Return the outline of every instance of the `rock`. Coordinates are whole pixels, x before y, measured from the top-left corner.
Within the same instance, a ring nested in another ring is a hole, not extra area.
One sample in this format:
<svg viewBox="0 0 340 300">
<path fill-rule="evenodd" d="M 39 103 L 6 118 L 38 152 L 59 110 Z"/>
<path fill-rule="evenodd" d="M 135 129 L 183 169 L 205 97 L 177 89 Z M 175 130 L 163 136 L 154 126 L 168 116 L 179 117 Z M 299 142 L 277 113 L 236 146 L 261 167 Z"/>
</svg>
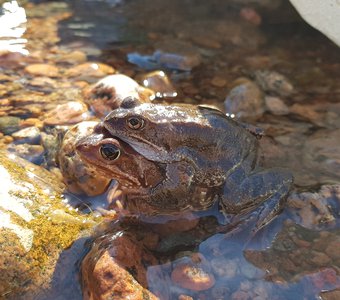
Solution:
<svg viewBox="0 0 340 300">
<path fill-rule="evenodd" d="M 243 7 L 240 11 L 240 17 L 244 18 L 243 19 L 256 26 L 258 26 L 262 23 L 262 19 L 260 15 L 256 12 L 256 10 L 250 7 Z"/>
<path fill-rule="evenodd" d="M 293 86 L 287 78 L 283 75 L 277 72 L 273 71 L 263 70 L 265 71 L 256 71 L 254 74 L 256 83 L 260 86 L 263 91 L 267 93 L 272 93 L 279 96 L 284 97 L 286 97 L 292 94 L 294 90 Z"/>
<path fill-rule="evenodd" d="M 160 299 L 146 289 L 148 284 L 146 274 L 146 266 L 149 264 L 156 264 L 155 258 L 143 248 L 144 247 L 126 232 L 113 230 L 115 231 L 99 238 L 94 242 L 90 251 L 84 259 L 81 266 L 83 293 L 84 300 L 91 299 L 113 299 L 117 300 L 134 299 L 147 299 L 153 300 Z M 129 273 L 130 269 L 134 274 Z"/>
<path fill-rule="evenodd" d="M 340 253 L 339 248 L 340 250 L 340 237 L 338 237 L 334 240 L 329 242 L 329 243 L 325 250 L 326 254 L 333 260 L 339 260 L 340 258 Z"/>
<path fill-rule="evenodd" d="M 59 105 L 54 109 L 45 114 L 45 117 L 43 121 L 45 125 L 59 125 L 74 124 L 79 122 L 88 120 L 90 117 L 86 104 L 79 102 L 75 101 L 71 101 L 66 103 Z"/>
<path fill-rule="evenodd" d="M 21 118 L 9 116 L 2 116 L 4 117 L 0 117 L 0 132 L 1 132 L 6 135 L 9 135 L 19 130 L 20 128 L 20 123 L 19 125 L 20 119 Z"/>
<path fill-rule="evenodd" d="M 235 277 L 237 273 L 238 269 L 237 262 L 236 260 L 228 259 L 227 259 L 223 257 L 218 257 L 211 260 L 211 265 L 212 269 L 217 276 L 220 277 L 224 277 L 229 279 Z"/>
<path fill-rule="evenodd" d="M 251 120 L 255 120 L 259 118 L 263 115 L 264 111 L 264 100 L 263 95 L 261 91 L 257 85 L 253 82 L 245 78 L 241 78 L 235 81 L 236 86 L 230 91 L 224 103 L 227 114 L 231 115 L 233 114 L 238 119 L 245 120 L 243 119 Z"/>
<path fill-rule="evenodd" d="M 121 103 L 125 98 L 130 97 L 136 98 L 143 102 L 150 102 L 150 99 L 155 97 L 153 91 L 151 94 L 144 88 L 139 85 L 136 81 L 129 77 L 125 75 L 121 74 L 114 74 L 106 77 L 102 79 L 88 89 L 85 89 L 84 94 L 85 101 L 91 108 L 95 112 L 98 117 L 105 117 L 110 111 L 115 109 L 119 107 Z"/>
<path fill-rule="evenodd" d="M 212 287 L 215 283 L 215 279 L 213 275 L 209 271 L 207 264 L 202 255 L 199 255 L 199 259 L 193 257 L 189 259 L 180 259 L 175 266 L 171 274 L 171 278 L 174 283 L 180 287 L 195 291 L 201 291 L 206 290 Z"/>
<path fill-rule="evenodd" d="M 76 194 L 82 194 L 84 193 L 89 196 L 99 195 L 106 191 L 112 179 L 100 175 L 90 166 L 81 160 L 81 159 L 75 150 L 75 145 L 79 140 L 92 133 L 93 129 L 99 122 L 83 122 L 74 126 L 68 130 L 63 139 L 58 155 L 59 166 L 63 175 L 64 181 L 67 186 L 69 191 Z"/>
<path fill-rule="evenodd" d="M 115 73 L 115 71 L 112 67 L 105 64 L 93 62 L 87 62 L 71 68 L 66 71 L 65 74 L 68 77 L 77 77 L 78 80 L 82 80 L 91 82 L 94 80 L 92 79 L 97 79 L 105 76 L 111 74 Z"/>
<path fill-rule="evenodd" d="M 67 53 L 61 56 L 58 60 L 59 62 L 63 62 L 71 64 L 82 63 L 86 62 L 87 57 L 85 53 L 81 51 L 77 50 L 76 50 L 69 53 Z"/>
<path fill-rule="evenodd" d="M 290 1 L 300 14 L 304 20 L 312 26 L 317 29 L 324 34 L 336 44 L 340 47 L 340 30 L 338 25 L 338 21 L 340 17 L 339 7 L 339 3 L 335 0 L 326 0 L 322 1 L 312 0 L 290 0 Z"/>
<path fill-rule="evenodd" d="M 39 128 L 35 127 L 36 126 L 32 126 L 20 130 L 12 134 L 12 137 L 15 139 L 16 143 L 22 143 L 35 144 L 39 144 L 41 136 Z"/>
<path fill-rule="evenodd" d="M 29 161 L 36 164 L 41 164 L 43 160 L 44 148 L 40 145 L 20 144 L 16 145 L 12 144 L 7 147 L 8 152 L 13 153 L 20 157 Z"/>
<path fill-rule="evenodd" d="M 132 53 L 128 54 L 128 61 L 139 66 L 144 69 L 151 70 L 155 70 L 165 68 L 173 70 L 189 71 L 193 68 L 201 64 L 202 59 L 200 54 L 190 43 L 177 41 L 177 42 L 172 41 L 170 42 L 160 43 L 154 46 L 157 49 L 151 56 L 147 55 L 142 55 L 138 53 Z"/>
<path fill-rule="evenodd" d="M 320 299 L 323 300 L 336 300 L 340 299 L 340 289 L 336 289 L 336 290 L 321 292 L 320 295 Z"/>
<path fill-rule="evenodd" d="M 318 178 L 334 178 L 334 175 L 340 178 L 340 146 L 338 141 L 340 140 L 340 129 L 333 130 L 320 130 L 309 136 L 305 143 L 303 147 L 303 162 L 305 167 L 311 170 L 315 173 L 318 173 Z"/>
<path fill-rule="evenodd" d="M 155 92 L 155 96 L 159 98 L 172 98 L 177 96 L 177 93 L 175 89 L 167 75 L 162 71 L 153 71 L 155 72 L 151 72 L 144 75 L 140 78 L 140 82 L 142 82 L 143 86 Z"/>
<path fill-rule="evenodd" d="M 265 104 L 268 111 L 275 115 L 285 115 L 289 114 L 289 109 L 287 106 L 280 98 L 271 96 L 265 96 Z"/>
<path fill-rule="evenodd" d="M 324 127 L 323 117 L 324 117 L 323 113 L 320 113 L 315 110 L 316 107 L 312 105 L 306 105 L 295 103 L 290 108 L 290 112 L 295 115 L 297 115 L 300 119 L 309 121 L 310 122 L 318 126 Z"/>
<path fill-rule="evenodd" d="M 31 75 L 36 76 L 57 77 L 59 76 L 59 72 L 58 68 L 52 65 L 46 64 L 31 64 L 33 65 L 28 65 L 25 69 L 25 71 Z"/>
<path fill-rule="evenodd" d="M 227 81 L 223 78 L 216 76 L 212 78 L 210 83 L 214 86 L 220 88 L 224 87 L 227 83 Z"/>
<path fill-rule="evenodd" d="M 38 166 L 32 164 L 8 152 L 0 151 L 0 174 L 1 179 L 0 200 L 0 243 L 1 247 L 0 266 L 0 294 L 8 299 L 56 299 L 57 295 L 63 299 L 79 299 L 79 285 L 74 276 L 76 270 L 75 265 L 83 250 L 83 244 L 78 248 L 72 246 L 73 242 L 81 236 L 85 237 L 87 230 L 96 223 L 91 216 L 86 217 L 67 207 L 62 196 L 63 186 L 50 172 Z M 63 264 L 68 267 L 60 269 Z M 67 254 L 62 252 L 67 249 Z"/>
</svg>

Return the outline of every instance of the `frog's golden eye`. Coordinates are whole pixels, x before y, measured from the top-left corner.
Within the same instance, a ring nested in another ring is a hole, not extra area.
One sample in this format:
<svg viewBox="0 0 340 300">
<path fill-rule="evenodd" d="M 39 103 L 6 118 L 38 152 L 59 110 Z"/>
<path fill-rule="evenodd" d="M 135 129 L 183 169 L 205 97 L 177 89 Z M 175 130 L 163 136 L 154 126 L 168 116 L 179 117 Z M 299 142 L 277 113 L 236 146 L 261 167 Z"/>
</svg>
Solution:
<svg viewBox="0 0 340 300">
<path fill-rule="evenodd" d="M 100 148 L 100 153 L 103 158 L 107 160 L 112 160 L 110 161 L 116 160 L 119 158 L 120 154 L 120 149 L 116 146 L 112 144 L 102 144 Z"/>
<path fill-rule="evenodd" d="M 144 120 L 141 118 L 134 116 L 135 117 L 131 117 L 127 119 L 127 124 L 129 127 L 130 128 L 136 130 L 143 128 L 144 124 Z"/>
</svg>

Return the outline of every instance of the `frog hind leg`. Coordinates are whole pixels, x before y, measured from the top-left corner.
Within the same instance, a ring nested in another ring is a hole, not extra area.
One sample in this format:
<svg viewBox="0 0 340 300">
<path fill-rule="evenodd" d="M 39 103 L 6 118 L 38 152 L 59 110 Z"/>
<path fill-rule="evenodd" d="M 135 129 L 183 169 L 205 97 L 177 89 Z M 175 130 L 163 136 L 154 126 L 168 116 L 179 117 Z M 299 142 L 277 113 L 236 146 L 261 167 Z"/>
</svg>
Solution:
<svg viewBox="0 0 340 300">
<path fill-rule="evenodd" d="M 239 222 L 241 220 L 246 223 L 250 220 L 257 219 L 254 227 L 254 231 L 258 231 L 267 224 L 281 212 L 283 208 L 292 185 L 293 179 L 291 173 L 281 169 L 269 169 L 247 175 L 241 171 L 237 171 L 229 176 L 227 182 L 224 186 L 221 204 L 223 208 L 223 213 L 235 215 L 235 220 Z"/>
</svg>

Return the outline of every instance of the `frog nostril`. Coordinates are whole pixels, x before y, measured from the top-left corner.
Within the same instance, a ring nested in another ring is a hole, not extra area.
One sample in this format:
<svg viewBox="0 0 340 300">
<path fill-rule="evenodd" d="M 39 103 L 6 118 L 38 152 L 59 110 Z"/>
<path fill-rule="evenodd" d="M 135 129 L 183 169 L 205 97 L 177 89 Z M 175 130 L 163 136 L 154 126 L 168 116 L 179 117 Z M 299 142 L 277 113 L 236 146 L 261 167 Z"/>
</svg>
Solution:
<svg viewBox="0 0 340 300">
<path fill-rule="evenodd" d="M 118 159 L 120 155 L 120 149 L 116 146 L 112 144 L 102 144 L 99 150 L 101 155 L 104 159 L 113 161 Z"/>
</svg>

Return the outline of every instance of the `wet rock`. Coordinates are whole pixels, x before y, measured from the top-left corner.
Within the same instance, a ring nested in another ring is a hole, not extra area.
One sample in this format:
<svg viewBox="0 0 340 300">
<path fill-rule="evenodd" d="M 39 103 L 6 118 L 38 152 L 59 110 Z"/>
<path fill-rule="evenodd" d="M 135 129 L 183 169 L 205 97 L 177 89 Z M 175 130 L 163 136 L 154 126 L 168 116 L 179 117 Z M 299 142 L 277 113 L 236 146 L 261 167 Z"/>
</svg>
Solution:
<svg viewBox="0 0 340 300">
<path fill-rule="evenodd" d="M 167 75 L 162 71 L 153 71 L 155 72 L 148 73 L 144 75 L 140 78 L 140 82 L 147 88 L 152 90 L 155 92 L 155 96 L 159 98 L 172 98 L 177 96 L 177 93 L 175 89 Z"/>
<path fill-rule="evenodd" d="M 76 194 L 82 194 L 84 193 L 89 196 L 99 195 L 106 191 L 111 180 L 111 179 L 100 175 L 90 166 L 81 160 L 81 159 L 75 150 L 75 146 L 78 141 L 88 135 L 91 134 L 94 128 L 99 123 L 95 122 L 82 122 L 70 128 L 64 137 L 58 155 L 59 166 L 63 175 L 64 181 L 67 186 L 69 191 Z"/>
<path fill-rule="evenodd" d="M 104 78 L 99 81 L 93 86 L 87 89 L 85 89 L 84 94 L 85 101 L 91 108 L 95 112 L 98 117 L 103 117 L 107 115 L 111 110 L 118 108 L 123 100 L 128 97 L 131 97 L 139 99 L 143 102 L 150 102 L 150 98 L 154 98 L 154 93 L 150 94 L 146 89 L 140 86 L 136 81 L 129 77 L 125 75 L 121 74 L 114 74 L 116 75 L 111 75 Z"/>
<path fill-rule="evenodd" d="M 268 111 L 275 115 L 285 115 L 289 114 L 289 109 L 288 107 L 280 98 L 271 96 L 265 96 L 265 104 Z"/>
<path fill-rule="evenodd" d="M 232 278 L 236 276 L 238 270 L 237 261 L 231 259 L 227 259 L 223 257 L 219 257 L 211 260 L 211 265 L 212 269 L 217 276 L 219 277 Z"/>
<path fill-rule="evenodd" d="M 286 97 L 292 94 L 294 90 L 294 88 L 290 81 L 283 75 L 277 72 L 273 71 L 263 70 L 265 71 L 256 71 L 254 74 L 256 83 L 260 86 L 263 91 L 267 93 L 272 93 L 276 95 L 278 95 L 282 97 Z"/>
<path fill-rule="evenodd" d="M 67 53 L 58 58 L 58 62 L 62 62 L 72 64 L 80 63 L 84 63 L 86 61 L 87 57 L 85 53 L 81 51 L 77 50 L 76 50 L 69 53 Z"/>
<path fill-rule="evenodd" d="M 339 171 L 340 169 L 340 146 L 339 142 L 340 138 L 340 129 L 336 129 L 334 130 L 320 130 L 308 137 L 303 147 L 303 162 L 305 167 L 319 173 L 319 178 L 334 178 L 334 175 L 340 177 Z"/>
<path fill-rule="evenodd" d="M 12 144 L 7 147 L 8 152 L 13 153 L 20 157 L 29 161 L 36 164 L 41 164 L 43 159 L 44 149 L 41 145 L 20 144 L 16 145 Z"/>
<path fill-rule="evenodd" d="M 66 206 L 61 194 L 64 186 L 51 173 L 42 168 L 6 152 L 0 151 L 0 175 L 1 179 L 0 202 L 0 243 L 1 247 L 0 266 L 0 294 L 7 299 L 56 299 L 56 295 L 65 299 L 77 299 L 79 295 L 79 286 L 73 275 L 76 271 L 74 267 L 77 259 L 79 259 L 83 245 L 78 249 L 71 247 L 73 242 L 82 235 L 84 236 L 87 229 L 94 226 L 95 222 L 91 217 L 82 216 Z M 64 264 L 69 266 L 61 271 L 59 267 Z M 68 254 L 62 255 L 62 251 L 68 248 Z M 63 280 L 68 281 L 66 286 Z"/>
<path fill-rule="evenodd" d="M 153 300 L 160 299 L 146 289 L 147 285 L 146 268 L 147 264 L 156 264 L 155 258 L 143 248 L 144 247 L 131 236 L 122 231 L 118 231 L 97 239 L 93 245 L 90 251 L 83 260 L 81 270 L 82 275 L 83 295 L 84 299 L 115 299 L 119 300 L 132 299 L 148 299 Z"/>
<path fill-rule="evenodd" d="M 172 42 L 160 43 L 155 46 L 156 50 L 151 56 L 147 55 L 142 55 L 138 53 L 132 53 L 128 54 L 128 58 L 129 62 L 135 64 L 144 69 L 151 70 L 155 70 L 165 68 L 173 70 L 189 71 L 193 68 L 201 64 L 202 59 L 200 54 L 190 43 L 175 41 L 177 42 L 171 41 Z"/>
<path fill-rule="evenodd" d="M 190 258 L 180 259 L 175 266 L 171 274 L 171 278 L 174 283 L 180 287 L 195 291 L 201 291 L 206 290 L 212 287 L 215 283 L 215 279 L 213 275 L 210 271 L 206 261 L 202 255 L 195 255 Z"/>
<path fill-rule="evenodd" d="M 340 246 L 340 237 L 337 237 L 337 238 L 329 243 L 325 250 L 326 254 L 332 259 L 335 260 L 339 260 L 340 258 L 340 250 L 339 252 Z"/>
<path fill-rule="evenodd" d="M 253 82 L 245 78 L 241 78 L 235 81 L 235 86 L 229 93 L 224 103 L 227 114 L 231 115 L 232 113 L 238 119 L 244 120 L 245 119 L 251 120 L 255 120 L 259 118 L 263 115 L 264 111 L 264 100 L 263 95 L 261 91 L 257 85 Z"/>
<path fill-rule="evenodd" d="M 323 127 L 324 124 L 323 119 L 323 114 L 316 111 L 316 107 L 311 105 L 304 105 L 296 103 L 290 107 L 290 111 L 291 113 L 296 115 L 303 120 L 306 120 L 316 125 Z"/>
<path fill-rule="evenodd" d="M 32 126 L 33 127 L 28 127 L 20 130 L 12 134 L 12 137 L 15 139 L 16 143 L 38 144 L 39 144 L 41 136 L 39 128 Z"/>
<path fill-rule="evenodd" d="M 58 68 L 52 65 L 46 64 L 33 64 L 28 66 L 25 69 L 25 71 L 31 75 L 36 76 L 57 77 L 59 76 L 59 72 Z"/>
<path fill-rule="evenodd" d="M 20 128 L 20 118 L 16 117 L 8 116 L 2 116 L 4 117 L 0 117 L 0 132 L 1 132 L 6 135 L 9 135 L 19 130 Z"/>
<path fill-rule="evenodd" d="M 224 87 L 227 83 L 227 81 L 223 78 L 216 76 L 212 78 L 211 81 L 211 85 L 215 86 L 216 87 L 220 88 Z"/>
<path fill-rule="evenodd" d="M 105 64 L 93 62 L 87 62 L 71 68 L 66 71 L 65 74 L 68 77 L 77 77 L 78 80 L 82 80 L 92 82 L 92 81 L 105 76 L 111 74 L 115 73 L 115 69 Z"/>
<path fill-rule="evenodd" d="M 79 122 L 88 120 L 90 117 L 86 104 L 79 102 L 75 101 L 71 101 L 64 104 L 57 105 L 57 107 L 45 114 L 45 117 L 43 121 L 45 125 L 57 125 L 74 124 Z"/>
<path fill-rule="evenodd" d="M 260 15 L 256 12 L 256 10 L 250 7 L 245 7 L 240 10 L 240 15 L 243 19 L 256 26 L 258 26 L 262 23 L 262 19 Z"/>
</svg>

